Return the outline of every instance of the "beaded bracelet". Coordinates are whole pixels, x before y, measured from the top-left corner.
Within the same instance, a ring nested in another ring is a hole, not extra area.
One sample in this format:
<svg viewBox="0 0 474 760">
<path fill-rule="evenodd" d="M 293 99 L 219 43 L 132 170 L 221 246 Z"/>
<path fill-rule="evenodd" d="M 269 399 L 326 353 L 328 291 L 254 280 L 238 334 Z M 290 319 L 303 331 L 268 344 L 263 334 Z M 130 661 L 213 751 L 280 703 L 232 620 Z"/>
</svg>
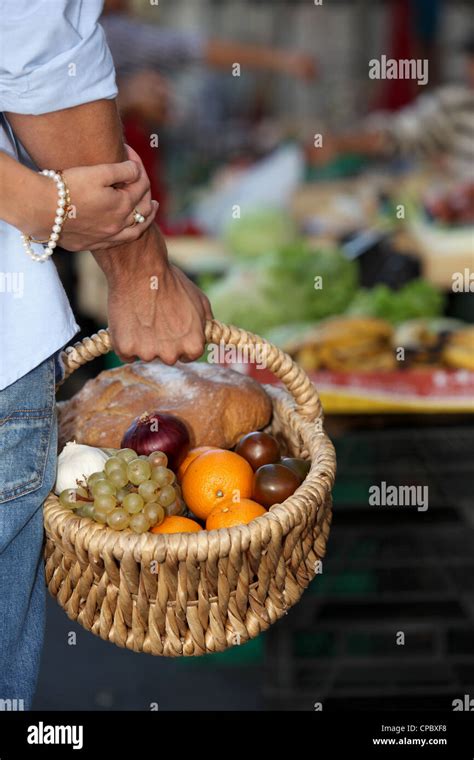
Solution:
<svg viewBox="0 0 474 760">
<path fill-rule="evenodd" d="M 26 234 L 21 234 L 24 250 L 35 261 L 45 262 L 52 254 L 57 245 L 68 212 L 70 208 L 70 198 L 69 191 L 65 182 L 61 171 L 48 170 L 46 169 L 40 172 L 40 173 L 51 178 L 55 181 L 58 192 L 58 199 L 55 218 L 51 234 L 47 240 L 37 240 L 31 236 Z M 31 243 L 41 243 L 46 246 L 42 254 L 38 254 L 33 251 Z"/>
</svg>

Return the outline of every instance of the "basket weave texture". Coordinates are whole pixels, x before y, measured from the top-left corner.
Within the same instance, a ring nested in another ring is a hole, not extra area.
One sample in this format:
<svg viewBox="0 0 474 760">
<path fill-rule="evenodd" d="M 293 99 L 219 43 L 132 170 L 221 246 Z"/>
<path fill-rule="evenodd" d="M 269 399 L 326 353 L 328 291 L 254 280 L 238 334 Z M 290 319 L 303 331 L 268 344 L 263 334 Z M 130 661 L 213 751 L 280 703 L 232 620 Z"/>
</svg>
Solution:
<svg viewBox="0 0 474 760">
<path fill-rule="evenodd" d="M 254 638 L 285 614 L 297 601 L 318 570 L 325 552 L 331 519 L 331 491 L 335 474 L 335 452 L 322 426 L 322 412 L 317 392 L 304 372 L 284 352 L 255 335 L 213 320 L 206 324 L 206 341 L 242 347 L 265 346 L 266 366 L 286 385 L 286 391 L 268 386 L 273 406 L 272 421 L 268 429 L 282 441 L 290 454 L 311 459 L 311 468 L 305 480 L 293 495 L 247 525 L 187 534 L 135 534 L 128 530 L 120 532 L 76 515 L 61 505 L 52 492 L 44 504 L 46 579 L 49 590 L 72 619 L 103 639 L 138 652 L 169 656 L 191 656 L 220 651 Z M 108 331 L 103 330 L 62 353 L 67 376 L 80 366 L 111 349 Z"/>
</svg>

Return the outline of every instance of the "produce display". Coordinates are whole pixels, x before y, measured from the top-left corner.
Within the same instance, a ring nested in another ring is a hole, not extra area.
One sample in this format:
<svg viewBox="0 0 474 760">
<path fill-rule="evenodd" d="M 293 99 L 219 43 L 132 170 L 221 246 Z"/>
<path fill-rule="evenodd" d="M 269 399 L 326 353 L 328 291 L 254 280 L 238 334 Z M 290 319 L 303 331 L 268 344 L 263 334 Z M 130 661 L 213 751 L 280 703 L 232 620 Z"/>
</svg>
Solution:
<svg viewBox="0 0 474 760">
<path fill-rule="evenodd" d="M 212 283 L 203 283 L 217 318 L 232 324 L 237 324 L 271 339 L 274 328 L 302 324 L 311 324 L 332 316 L 343 314 L 381 318 L 396 324 L 409 319 L 442 316 L 445 298 L 435 286 L 423 279 L 412 280 L 398 289 L 393 289 L 382 282 L 371 288 L 359 288 L 359 266 L 357 261 L 349 259 L 337 246 L 315 247 L 300 239 L 269 252 L 254 261 L 239 264 L 224 277 Z"/>
<path fill-rule="evenodd" d="M 81 518 L 87 518 L 117 531 L 129 530 L 138 534 L 150 531 L 155 534 L 196 532 L 243 525 L 265 514 L 272 505 L 280 503 L 293 494 L 306 477 L 311 463 L 297 458 L 281 456 L 279 442 L 269 434 L 257 430 L 245 435 L 237 444 L 235 451 L 207 446 L 189 450 L 189 440 L 171 415 L 155 412 L 132 421 L 125 438 L 135 437 L 135 449 L 125 445 L 117 450 L 104 450 L 69 442 L 58 457 L 58 472 L 55 490 L 63 507 L 71 509 Z M 152 447 L 158 440 L 173 453 L 177 474 L 173 470 L 166 452 Z M 147 435 L 139 433 L 142 425 L 150 426 L 157 421 L 158 437 L 153 441 L 154 430 Z M 158 435 L 161 424 L 165 427 L 166 434 Z M 98 464 L 103 468 L 90 472 L 92 467 Z"/>
<path fill-rule="evenodd" d="M 443 312 L 444 298 L 438 289 L 423 279 L 416 279 L 409 282 L 398 290 L 394 290 L 383 284 L 379 284 L 370 289 L 361 288 L 355 295 L 348 308 L 346 313 L 350 315 L 359 316 L 377 317 L 396 324 L 409 319 L 435 317 L 440 316 Z"/>
<path fill-rule="evenodd" d="M 447 175 L 436 175 L 415 171 L 396 181 L 388 189 L 390 200 L 383 222 L 384 226 L 401 232 L 404 248 L 418 257 L 423 277 L 429 282 L 446 291 L 451 291 L 453 273 L 472 269 L 474 222 L 474 184 L 472 180 L 457 182 Z M 401 222 L 397 219 L 396 211 L 401 205 L 405 208 L 405 220 Z"/>
<path fill-rule="evenodd" d="M 236 324 L 259 334 L 264 334 L 270 329 L 283 323 L 318 320 L 344 311 L 351 300 L 358 286 L 358 268 L 356 262 L 348 260 L 337 247 L 312 249 L 305 241 L 298 241 L 272 252 L 245 266 L 236 267 L 224 278 L 206 287 L 216 318 L 231 324 Z"/>
<path fill-rule="evenodd" d="M 447 338 L 442 349 L 442 359 L 447 366 L 455 368 L 462 368 L 474 371 L 474 327 L 470 326 L 451 333 Z"/>
<path fill-rule="evenodd" d="M 294 351 L 295 359 L 307 370 L 313 370 L 321 367 L 337 371 L 367 371 L 375 369 L 393 369 L 396 361 L 391 346 L 391 341 L 393 330 L 389 323 L 382 320 L 367 318 L 335 318 L 323 323 Z"/>
<path fill-rule="evenodd" d="M 425 210 L 430 219 L 444 225 L 456 225 L 474 224 L 474 182 L 464 182 L 448 189 L 430 191 L 426 195 L 424 203 Z"/>
<path fill-rule="evenodd" d="M 262 209 L 249 213 L 242 218 L 232 220 L 225 231 L 224 240 L 227 247 L 236 258 L 257 258 L 275 251 L 297 239 L 297 228 L 291 217 L 280 210 L 272 209 Z"/>
<path fill-rule="evenodd" d="M 91 446 L 117 448 L 121 447 L 123 438 L 133 419 L 140 417 L 149 410 L 159 409 L 161 414 L 172 414 L 187 426 L 192 448 L 207 445 L 231 449 L 248 430 L 257 430 L 267 425 L 271 415 L 271 402 L 262 386 L 254 380 L 230 369 L 213 364 L 193 362 L 167 366 L 158 361 L 148 363 L 138 362 L 102 372 L 95 378 L 88 381 L 80 391 L 68 401 L 58 404 L 60 446 L 71 440 Z M 136 435 L 148 437 L 147 424 L 139 423 Z"/>
<path fill-rule="evenodd" d="M 458 369 L 474 369 L 474 329 L 457 320 L 443 318 L 410 320 L 395 326 L 386 320 L 362 317 L 340 317 L 327 320 L 314 327 L 302 331 L 293 338 L 289 337 L 289 330 L 281 343 L 283 348 L 307 371 L 326 370 L 334 372 L 373 372 L 399 370 L 420 366 L 431 367 L 446 367 Z"/>
</svg>

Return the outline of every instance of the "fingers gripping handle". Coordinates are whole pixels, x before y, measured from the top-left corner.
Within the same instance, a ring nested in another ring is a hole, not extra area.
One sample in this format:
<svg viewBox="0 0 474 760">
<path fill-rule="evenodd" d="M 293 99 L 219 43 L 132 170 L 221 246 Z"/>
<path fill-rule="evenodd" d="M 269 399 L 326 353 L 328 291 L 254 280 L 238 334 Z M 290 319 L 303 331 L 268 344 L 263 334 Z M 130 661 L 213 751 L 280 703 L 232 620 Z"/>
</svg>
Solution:
<svg viewBox="0 0 474 760">
<path fill-rule="evenodd" d="M 274 375 L 280 379 L 295 400 L 299 414 L 311 422 L 322 416 L 320 401 L 316 389 L 304 371 L 285 352 L 258 336 L 236 327 L 223 324 L 216 320 L 207 320 L 205 327 L 206 343 L 218 343 L 242 347 L 251 346 L 258 350 L 259 357 L 263 357 L 265 365 Z M 67 348 L 62 352 L 61 357 L 65 370 L 65 379 L 81 366 L 98 357 L 107 354 L 112 348 L 109 330 L 101 330 L 97 333 Z"/>
</svg>

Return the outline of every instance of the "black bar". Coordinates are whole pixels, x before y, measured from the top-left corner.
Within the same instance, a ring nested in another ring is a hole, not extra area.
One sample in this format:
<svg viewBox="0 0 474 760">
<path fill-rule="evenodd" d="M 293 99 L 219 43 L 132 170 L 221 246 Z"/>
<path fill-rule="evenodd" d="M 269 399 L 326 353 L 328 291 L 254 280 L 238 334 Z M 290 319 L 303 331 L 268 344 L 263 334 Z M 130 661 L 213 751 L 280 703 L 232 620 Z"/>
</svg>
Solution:
<svg viewBox="0 0 474 760">
<path fill-rule="evenodd" d="M 474 699 L 453 705 L 453 710 L 415 710 L 409 711 L 389 710 L 376 712 L 327 710 L 308 712 L 104 712 L 0 712 L 0 760 L 15 760 L 20 757 L 76 757 L 80 758 L 125 757 L 129 747 L 134 757 L 147 755 L 157 757 L 176 752 L 177 757 L 195 756 L 197 749 L 202 756 L 227 756 L 232 747 L 242 756 L 254 756 L 259 745 L 266 748 L 266 759 L 273 751 L 281 756 L 284 747 L 312 758 L 320 756 L 335 757 L 343 750 L 351 757 L 449 758 L 453 760 L 471 760 L 474 756 Z M 71 744 L 47 744 L 50 738 L 61 739 L 61 733 L 56 734 L 56 727 L 65 726 L 63 737 L 78 745 L 76 751 Z M 42 740 L 41 744 L 29 743 L 27 738 Z"/>
</svg>

